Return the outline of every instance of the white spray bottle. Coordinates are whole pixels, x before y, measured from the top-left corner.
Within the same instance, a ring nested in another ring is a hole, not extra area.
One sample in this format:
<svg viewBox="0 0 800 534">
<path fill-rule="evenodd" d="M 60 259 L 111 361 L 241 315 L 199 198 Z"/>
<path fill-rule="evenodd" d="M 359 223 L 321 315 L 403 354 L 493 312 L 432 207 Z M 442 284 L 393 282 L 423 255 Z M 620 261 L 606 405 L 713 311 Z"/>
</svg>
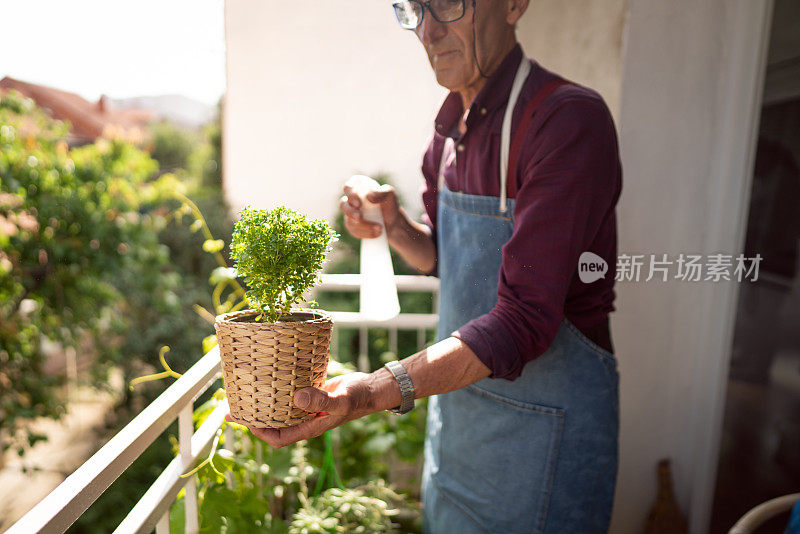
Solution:
<svg viewBox="0 0 800 534">
<path fill-rule="evenodd" d="M 360 270 L 361 274 L 360 297 L 360 312 L 365 318 L 382 321 L 394 318 L 400 313 L 400 309 L 389 247 L 380 206 L 367 200 L 366 195 L 379 187 L 378 182 L 368 176 L 356 175 L 346 182 L 358 195 L 362 203 L 362 213 L 365 220 L 381 224 L 381 234 L 377 238 L 361 239 Z"/>
</svg>

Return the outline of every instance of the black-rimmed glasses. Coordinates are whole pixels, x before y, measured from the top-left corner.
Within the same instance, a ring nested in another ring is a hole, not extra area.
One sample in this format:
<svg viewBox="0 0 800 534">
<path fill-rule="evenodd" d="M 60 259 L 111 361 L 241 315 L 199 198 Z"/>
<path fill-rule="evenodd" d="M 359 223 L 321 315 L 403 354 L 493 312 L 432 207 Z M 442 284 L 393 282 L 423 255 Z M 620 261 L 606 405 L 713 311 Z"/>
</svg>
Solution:
<svg viewBox="0 0 800 534">
<path fill-rule="evenodd" d="M 416 30 L 422 23 L 426 8 L 431 14 L 435 20 L 441 23 L 447 23 L 454 22 L 462 18 L 465 13 L 465 0 L 432 0 L 428 1 L 414 0 L 408 0 L 397 2 L 393 4 L 398 21 L 404 29 Z"/>
</svg>

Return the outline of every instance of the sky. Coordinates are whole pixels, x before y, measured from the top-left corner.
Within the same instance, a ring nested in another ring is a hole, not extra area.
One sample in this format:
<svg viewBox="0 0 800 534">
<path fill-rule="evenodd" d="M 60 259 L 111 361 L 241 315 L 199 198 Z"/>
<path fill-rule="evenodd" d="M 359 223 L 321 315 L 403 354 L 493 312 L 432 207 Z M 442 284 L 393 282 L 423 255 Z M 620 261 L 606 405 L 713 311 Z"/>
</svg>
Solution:
<svg viewBox="0 0 800 534">
<path fill-rule="evenodd" d="M 0 23 L 3 27 L 0 46 L 0 78 L 6 76 L 77 93 L 94 101 L 103 94 L 116 98 L 170 94 L 180 94 L 208 104 L 216 104 L 225 89 L 224 0 L 0 0 Z"/>
</svg>

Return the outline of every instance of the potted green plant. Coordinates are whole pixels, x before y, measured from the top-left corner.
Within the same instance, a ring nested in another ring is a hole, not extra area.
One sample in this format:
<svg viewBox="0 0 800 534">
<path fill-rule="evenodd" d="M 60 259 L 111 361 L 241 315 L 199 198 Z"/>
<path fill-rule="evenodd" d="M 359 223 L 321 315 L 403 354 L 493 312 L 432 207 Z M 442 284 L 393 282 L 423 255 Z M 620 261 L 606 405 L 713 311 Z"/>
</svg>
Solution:
<svg viewBox="0 0 800 534">
<path fill-rule="evenodd" d="M 224 383 L 232 418 L 237 422 L 250 426 L 276 428 L 296 425 L 311 419 L 315 415 L 294 406 L 293 397 L 296 390 L 311 386 L 322 387 L 326 378 L 332 321 L 329 314 L 319 309 L 294 307 L 303 299 L 303 294 L 319 281 L 318 274 L 337 235 L 324 220 L 311 220 L 302 214 L 284 207 L 279 207 L 271 210 L 243 209 L 232 236 L 231 253 L 237 271 L 247 285 L 246 297 L 251 309 L 223 314 L 216 318 L 215 325 L 220 351 Z"/>
</svg>

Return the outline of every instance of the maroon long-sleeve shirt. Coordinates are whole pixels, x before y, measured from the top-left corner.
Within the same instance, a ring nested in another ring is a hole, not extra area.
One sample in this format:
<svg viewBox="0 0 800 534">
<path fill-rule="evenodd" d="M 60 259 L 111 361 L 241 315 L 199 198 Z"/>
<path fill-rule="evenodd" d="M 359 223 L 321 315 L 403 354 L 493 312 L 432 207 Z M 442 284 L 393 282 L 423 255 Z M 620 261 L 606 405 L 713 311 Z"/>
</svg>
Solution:
<svg viewBox="0 0 800 534">
<path fill-rule="evenodd" d="M 613 353 L 608 326 L 608 313 L 613 311 L 616 252 L 616 230 L 615 207 L 621 191 L 621 171 L 616 133 L 612 118 L 602 98 L 589 88 L 565 84 L 540 105 L 524 138 L 516 174 L 507 178 L 516 181 L 513 234 L 503 248 L 497 303 L 492 311 L 469 322 L 454 334 L 470 347 L 496 378 L 516 379 L 525 364 L 548 350 L 565 315 L 591 341 Z M 519 45 L 510 52 L 471 104 L 466 120 L 466 132 L 460 136 L 457 123 L 465 111 L 459 94 L 448 94 L 435 120 L 435 130 L 424 155 L 422 169 L 425 180 L 422 196 L 426 212 L 422 219 L 436 232 L 437 179 L 440 159 L 446 136 L 454 139 L 444 161 L 454 161 L 443 170 L 447 188 L 467 194 L 498 196 L 501 125 L 511 86 L 523 54 Z M 531 73 L 524 85 L 511 120 L 514 133 L 526 103 L 555 75 L 533 61 Z M 606 260 L 609 270 L 605 277 L 591 283 L 582 283 L 577 274 L 579 256 L 589 250 Z"/>
</svg>

